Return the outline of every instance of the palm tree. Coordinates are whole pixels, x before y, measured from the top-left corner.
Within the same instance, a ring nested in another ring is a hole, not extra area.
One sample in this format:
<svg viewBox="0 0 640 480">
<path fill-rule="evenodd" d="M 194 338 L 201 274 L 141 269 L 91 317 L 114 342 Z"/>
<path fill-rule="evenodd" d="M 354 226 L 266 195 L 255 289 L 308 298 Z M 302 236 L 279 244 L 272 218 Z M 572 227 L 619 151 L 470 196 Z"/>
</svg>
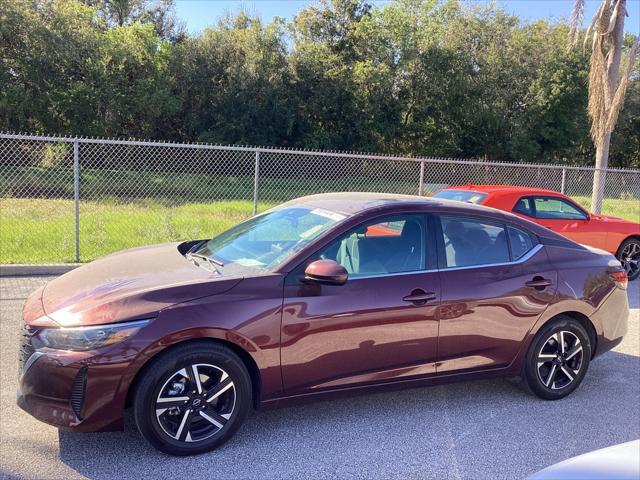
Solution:
<svg viewBox="0 0 640 480">
<path fill-rule="evenodd" d="M 585 33 L 584 48 L 591 39 L 592 52 L 590 60 L 589 83 L 588 112 L 591 119 L 591 136 L 596 148 L 596 157 L 591 208 L 593 212 L 600 214 L 605 184 L 605 179 L 611 135 L 624 102 L 625 91 L 634 66 L 639 43 L 637 36 L 628 52 L 626 66 L 621 70 L 624 33 L 624 22 L 627 15 L 626 0 L 604 0 Z M 584 13 L 585 0 L 575 0 L 570 22 L 569 47 L 574 48 L 577 44 Z"/>
</svg>

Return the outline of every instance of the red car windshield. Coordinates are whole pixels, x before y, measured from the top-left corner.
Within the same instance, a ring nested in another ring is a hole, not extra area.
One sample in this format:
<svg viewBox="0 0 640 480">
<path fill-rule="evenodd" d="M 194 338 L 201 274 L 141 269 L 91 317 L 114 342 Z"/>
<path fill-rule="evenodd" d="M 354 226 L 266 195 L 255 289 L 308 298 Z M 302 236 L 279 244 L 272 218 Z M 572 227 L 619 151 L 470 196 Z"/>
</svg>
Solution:
<svg viewBox="0 0 640 480">
<path fill-rule="evenodd" d="M 481 204 L 487 196 L 487 194 L 477 192 L 473 191 L 463 190 L 452 190 L 442 190 L 436 193 L 433 197 L 470 203 L 477 204 Z"/>
</svg>

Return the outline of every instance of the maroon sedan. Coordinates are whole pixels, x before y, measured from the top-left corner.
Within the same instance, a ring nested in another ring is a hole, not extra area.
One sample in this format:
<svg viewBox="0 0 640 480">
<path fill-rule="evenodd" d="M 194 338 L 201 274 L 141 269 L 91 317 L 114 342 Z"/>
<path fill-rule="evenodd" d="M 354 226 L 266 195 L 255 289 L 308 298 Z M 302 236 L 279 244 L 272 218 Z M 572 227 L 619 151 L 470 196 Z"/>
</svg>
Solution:
<svg viewBox="0 0 640 480">
<path fill-rule="evenodd" d="M 208 451 L 228 439 L 240 426 L 252 406 L 266 408 L 334 394 L 491 376 L 519 377 L 526 388 L 544 399 L 560 399 L 578 388 L 592 359 L 617 345 L 627 330 L 626 272 L 611 254 L 582 246 L 530 221 L 490 208 L 438 199 L 376 194 L 347 193 L 312 196 L 292 201 L 241 223 L 213 239 L 140 248 L 117 253 L 65 274 L 31 295 L 25 307 L 18 404 L 39 420 L 61 427 L 87 431 L 122 429 L 124 408 L 131 404 L 140 433 L 155 447 L 170 454 L 185 455 Z"/>
</svg>

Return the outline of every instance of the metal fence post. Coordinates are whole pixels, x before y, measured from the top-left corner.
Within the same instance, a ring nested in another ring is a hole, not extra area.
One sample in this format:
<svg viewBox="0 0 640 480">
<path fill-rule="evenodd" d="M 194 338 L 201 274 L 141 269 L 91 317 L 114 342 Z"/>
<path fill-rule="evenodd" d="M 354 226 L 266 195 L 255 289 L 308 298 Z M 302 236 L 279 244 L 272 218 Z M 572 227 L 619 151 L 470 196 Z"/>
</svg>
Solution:
<svg viewBox="0 0 640 480">
<path fill-rule="evenodd" d="M 75 216 L 75 261 L 80 262 L 80 254 L 79 243 L 80 239 L 79 234 L 79 199 L 80 181 L 79 148 L 78 140 L 74 140 L 73 144 L 74 154 L 74 194 Z"/>
<path fill-rule="evenodd" d="M 424 193 L 424 178 L 425 162 L 421 160 L 420 165 L 420 169 L 419 188 L 418 195 L 422 196 Z"/>
<path fill-rule="evenodd" d="M 256 149 L 255 156 L 254 184 L 253 208 L 253 215 L 256 215 L 259 195 L 259 184 L 260 162 L 260 151 Z"/>
<path fill-rule="evenodd" d="M 565 192 L 566 173 L 566 168 L 562 168 L 561 188 L 561 193 L 564 194 Z"/>
</svg>

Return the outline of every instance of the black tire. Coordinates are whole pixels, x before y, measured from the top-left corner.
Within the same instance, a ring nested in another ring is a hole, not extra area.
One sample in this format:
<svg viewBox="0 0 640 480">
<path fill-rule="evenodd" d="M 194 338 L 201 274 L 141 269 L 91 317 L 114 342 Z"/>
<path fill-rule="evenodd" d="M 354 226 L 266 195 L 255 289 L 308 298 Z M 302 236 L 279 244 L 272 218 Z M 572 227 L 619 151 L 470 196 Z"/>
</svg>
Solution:
<svg viewBox="0 0 640 480">
<path fill-rule="evenodd" d="M 522 378 L 525 388 L 539 397 L 548 400 L 557 400 L 565 397 L 574 391 L 581 383 L 587 371 L 591 357 L 592 348 L 588 333 L 580 323 L 571 317 L 560 315 L 548 323 L 538 332 L 530 346 L 523 367 Z M 560 345 L 559 339 L 564 339 L 564 351 Z"/>
<path fill-rule="evenodd" d="M 199 454 L 210 451 L 227 441 L 238 429 L 245 419 L 251 406 L 252 388 L 250 377 L 243 363 L 235 353 L 225 346 L 209 342 L 192 342 L 169 350 L 151 361 L 145 368 L 134 390 L 133 405 L 135 422 L 143 437 L 155 448 L 168 454 L 182 456 Z M 192 374 L 198 372 L 197 378 Z"/>
<path fill-rule="evenodd" d="M 629 238 L 622 243 L 617 251 L 616 258 L 621 262 L 627 273 L 629 282 L 635 280 L 640 276 L 640 252 L 640 240 L 636 238 Z M 630 259 L 633 263 L 629 262 Z"/>
</svg>

